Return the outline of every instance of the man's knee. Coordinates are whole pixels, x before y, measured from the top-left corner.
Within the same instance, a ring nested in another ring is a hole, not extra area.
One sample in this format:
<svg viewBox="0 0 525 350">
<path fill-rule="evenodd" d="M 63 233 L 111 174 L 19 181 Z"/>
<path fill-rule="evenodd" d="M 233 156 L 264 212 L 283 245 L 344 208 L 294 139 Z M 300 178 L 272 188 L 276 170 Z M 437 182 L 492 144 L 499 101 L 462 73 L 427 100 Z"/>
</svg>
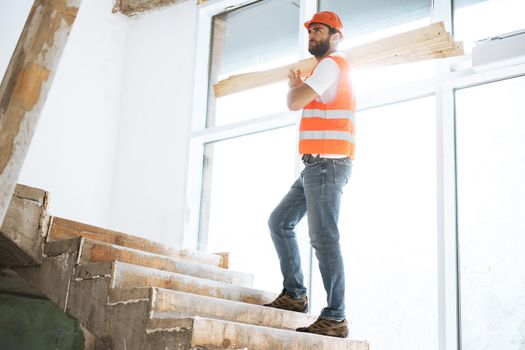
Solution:
<svg viewBox="0 0 525 350">
<path fill-rule="evenodd" d="M 280 216 L 276 210 L 274 210 L 271 214 L 268 220 L 268 226 L 270 230 L 271 233 L 273 234 L 281 230 L 282 226 L 282 220 Z"/>
<path fill-rule="evenodd" d="M 294 224 L 287 216 L 283 216 L 282 212 L 276 209 L 271 214 L 269 218 L 268 223 L 269 228 L 272 235 L 285 236 L 293 235 Z"/>
</svg>

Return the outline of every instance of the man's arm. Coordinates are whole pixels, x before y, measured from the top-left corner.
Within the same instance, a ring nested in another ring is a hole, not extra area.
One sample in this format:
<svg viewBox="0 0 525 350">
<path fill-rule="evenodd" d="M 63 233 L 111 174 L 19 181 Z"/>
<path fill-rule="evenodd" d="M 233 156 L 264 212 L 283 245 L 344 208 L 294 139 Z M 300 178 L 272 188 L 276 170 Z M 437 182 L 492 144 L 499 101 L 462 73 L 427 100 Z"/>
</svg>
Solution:
<svg viewBox="0 0 525 350">
<path fill-rule="evenodd" d="M 291 70 L 288 76 L 289 78 L 289 90 L 287 96 L 287 104 L 289 109 L 293 111 L 301 110 L 308 104 L 320 96 L 307 84 L 305 84 L 301 78 L 301 74 L 300 70 L 295 71 Z"/>
</svg>

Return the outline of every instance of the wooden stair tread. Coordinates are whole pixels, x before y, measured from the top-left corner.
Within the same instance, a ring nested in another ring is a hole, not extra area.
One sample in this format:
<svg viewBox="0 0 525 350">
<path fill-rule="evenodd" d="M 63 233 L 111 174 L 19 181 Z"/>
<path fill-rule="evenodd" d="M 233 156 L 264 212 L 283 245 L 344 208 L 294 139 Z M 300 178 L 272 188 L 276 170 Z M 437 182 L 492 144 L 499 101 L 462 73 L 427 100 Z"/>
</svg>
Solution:
<svg viewBox="0 0 525 350">
<path fill-rule="evenodd" d="M 295 330 L 298 327 L 313 323 L 317 318 L 316 316 L 295 312 L 239 302 L 159 288 L 132 288 L 128 289 L 114 289 L 110 291 L 108 303 L 113 304 L 124 303 L 151 298 L 151 316 L 157 318 L 176 318 L 198 316 L 220 319 L 269 327 Z"/>
<path fill-rule="evenodd" d="M 253 276 L 247 273 L 229 270 L 218 267 L 185 260 L 179 258 L 161 255 L 130 248 L 88 239 L 84 239 L 82 246 L 82 253 L 79 261 L 83 263 L 96 262 L 111 262 L 116 261 L 153 268 L 158 270 L 162 270 L 214 280 L 246 287 L 251 287 L 253 280 Z"/>
<path fill-rule="evenodd" d="M 64 219 L 52 217 L 49 235 L 38 244 L 42 260 L 38 266 L 14 267 L 12 271 L 37 287 L 72 317 L 78 320 L 106 345 L 117 350 L 174 348 L 200 350 L 208 349 L 293 350 L 321 350 L 325 349 L 368 350 L 368 342 L 320 336 L 296 332 L 295 328 L 315 322 L 316 316 L 260 306 L 276 298 L 276 294 L 251 288 L 253 275 L 224 269 L 223 256 L 170 247 L 138 237 Z M 49 217 L 44 209 L 40 214 L 43 219 L 42 230 L 46 231 Z M 40 202 L 34 202 L 40 205 L 47 204 L 47 193 Z M 21 215 L 15 219 L 15 227 L 25 218 Z"/>
<path fill-rule="evenodd" d="M 292 330 L 278 329 L 204 317 L 192 317 L 190 318 L 179 318 L 163 319 L 153 318 L 148 321 L 148 332 L 176 331 L 182 329 L 192 329 L 191 347 L 202 349 L 210 348 L 239 349 L 243 348 L 261 350 L 369 350 L 369 344 L 365 341 L 337 338 L 297 332 Z"/>
<path fill-rule="evenodd" d="M 48 236 L 48 241 L 53 241 L 69 239 L 77 237 L 84 237 L 91 240 L 103 242 L 134 249 L 161 255 L 174 257 L 191 261 L 220 267 L 223 266 L 223 256 L 194 250 L 190 250 L 178 247 L 172 247 L 150 240 L 128 234 L 115 231 L 81 223 L 54 216 L 56 217 L 52 217 L 51 224 Z"/>
<path fill-rule="evenodd" d="M 174 290 L 212 297 L 229 300 L 259 305 L 270 302 L 276 298 L 277 294 L 252 288 L 238 286 L 218 281 L 166 271 L 117 261 L 115 264 L 112 286 L 114 288 L 153 287 Z"/>
</svg>

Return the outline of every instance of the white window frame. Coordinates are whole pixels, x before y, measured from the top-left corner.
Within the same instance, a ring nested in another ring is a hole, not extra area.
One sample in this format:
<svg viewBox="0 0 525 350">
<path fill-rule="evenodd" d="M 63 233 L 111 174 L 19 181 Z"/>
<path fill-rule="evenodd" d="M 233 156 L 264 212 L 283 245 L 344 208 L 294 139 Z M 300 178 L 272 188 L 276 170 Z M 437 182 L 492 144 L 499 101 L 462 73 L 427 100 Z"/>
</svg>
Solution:
<svg viewBox="0 0 525 350">
<path fill-rule="evenodd" d="M 436 77 L 431 78 L 377 91 L 359 98 L 359 110 L 363 110 L 432 95 L 436 95 L 437 183 L 437 243 L 438 329 L 438 350 L 457 350 L 461 349 L 460 332 L 460 318 L 458 272 L 458 253 L 456 187 L 455 103 L 454 90 L 525 75 L 525 64 L 502 68 L 480 74 L 469 68 L 453 71 L 452 66 L 460 66 L 471 59 L 468 55 L 459 58 L 436 61 Z M 297 124 L 297 113 L 287 112 L 264 116 L 254 119 L 216 127 L 206 128 L 206 114 L 208 98 L 208 68 L 210 57 L 212 17 L 231 8 L 255 2 L 255 0 L 211 0 L 199 7 L 198 18 L 193 108 L 189 151 L 187 160 L 188 172 L 186 179 L 187 197 L 187 210 L 184 228 L 183 243 L 186 247 L 199 249 L 198 237 L 203 166 L 204 147 L 206 143 L 218 141 L 249 134 Z M 433 2 L 431 22 L 444 21 L 448 31 L 452 32 L 452 0 L 428 0 Z M 311 17 L 318 7 L 317 0 L 300 0 L 300 17 L 299 46 L 304 49 L 307 44 L 302 28 L 302 23 Z M 296 167 L 299 172 L 299 160 Z"/>
</svg>

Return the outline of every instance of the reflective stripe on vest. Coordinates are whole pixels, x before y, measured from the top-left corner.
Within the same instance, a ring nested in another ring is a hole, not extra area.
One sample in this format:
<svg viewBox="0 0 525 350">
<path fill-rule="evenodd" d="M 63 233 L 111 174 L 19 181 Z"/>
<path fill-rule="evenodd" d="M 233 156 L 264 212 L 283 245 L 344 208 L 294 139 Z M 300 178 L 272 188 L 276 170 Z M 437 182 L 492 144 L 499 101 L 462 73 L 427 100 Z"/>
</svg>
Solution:
<svg viewBox="0 0 525 350">
<path fill-rule="evenodd" d="M 354 120 L 354 115 L 353 111 L 349 110 L 333 110 L 311 109 L 304 109 L 302 116 L 304 118 L 309 118 L 316 117 L 326 119 L 349 119 Z"/>
<path fill-rule="evenodd" d="M 346 141 L 351 143 L 355 143 L 354 135 L 345 131 L 301 131 L 299 134 L 299 139 L 302 140 L 326 140 L 324 139 L 339 140 Z"/>
<path fill-rule="evenodd" d="M 347 60 L 343 57 L 330 55 L 328 59 L 332 59 L 337 63 L 340 68 L 340 74 L 337 95 L 333 101 L 325 104 L 317 100 L 313 100 L 304 108 L 301 121 L 299 133 L 299 152 L 302 154 L 310 153 L 315 154 L 339 154 L 354 158 L 355 142 L 354 132 L 355 130 L 355 99 L 348 74 L 349 70 Z"/>
</svg>

